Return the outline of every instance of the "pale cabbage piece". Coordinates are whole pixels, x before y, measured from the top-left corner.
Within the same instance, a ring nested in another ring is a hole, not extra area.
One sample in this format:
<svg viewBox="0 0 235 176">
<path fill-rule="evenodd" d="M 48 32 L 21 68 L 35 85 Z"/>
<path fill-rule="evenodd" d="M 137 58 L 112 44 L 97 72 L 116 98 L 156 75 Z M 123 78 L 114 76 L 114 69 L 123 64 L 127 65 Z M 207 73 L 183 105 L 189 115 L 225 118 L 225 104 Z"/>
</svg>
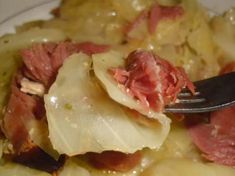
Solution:
<svg viewBox="0 0 235 176">
<path fill-rule="evenodd" d="M 58 160 L 60 155 L 53 149 L 51 142 L 48 136 L 49 134 L 47 122 L 44 120 L 40 120 L 42 121 L 36 120 L 38 121 L 32 121 L 29 126 L 28 130 L 30 137 L 30 138 L 33 142 L 35 144 L 39 147 L 45 152 L 55 159 L 56 160 Z"/>
<path fill-rule="evenodd" d="M 222 50 L 224 56 L 226 56 L 222 59 L 230 59 L 234 60 L 235 56 L 235 44 L 234 46 L 235 40 L 235 25 L 230 21 L 220 16 L 217 16 L 213 18 L 212 23 L 212 27 L 214 40 L 219 48 Z"/>
<path fill-rule="evenodd" d="M 0 52 L 12 50 L 15 50 L 29 46 L 33 43 L 51 42 L 55 42 L 62 41 L 66 39 L 66 36 L 61 30 L 57 29 L 47 29 L 33 28 L 23 32 L 22 33 L 12 34 L 8 34 L 0 38 Z"/>
<path fill-rule="evenodd" d="M 214 55 L 216 47 L 215 46 L 215 42 L 214 44 L 212 32 L 206 20 L 202 18 L 204 17 L 201 15 L 202 16 L 198 16 L 202 20 L 198 20 L 198 26 L 189 34 L 188 39 L 189 44 L 195 51 L 198 55 L 203 57 L 207 59 L 204 60 L 207 61 L 211 62 L 212 59 L 214 59 Z"/>
<path fill-rule="evenodd" d="M 143 172 L 140 176 L 190 176 L 234 176 L 235 174 L 235 169 L 233 169 L 233 168 L 215 164 L 208 164 L 200 162 L 193 161 L 188 159 L 175 159 L 171 158 L 171 159 L 164 160 L 155 163 Z"/>
<path fill-rule="evenodd" d="M 187 40 L 191 50 L 195 53 L 197 57 L 200 57 L 201 61 L 204 65 L 204 70 L 206 70 L 201 72 L 203 73 L 198 73 L 203 75 L 202 79 L 217 75 L 219 70 L 218 57 L 218 55 L 215 41 L 213 39 L 213 35 L 212 30 L 211 30 L 205 15 L 202 12 L 197 14 L 194 18 L 197 18 L 194 23 L 196 23 L 194 29 L 189 33 L 188 38 Z"/>
<path fill-rule="evenodd" d="M 115 9 L 122 17 L 123 18 L 129 21 L 131 21 L 135 19 L 142 10 L 145 10 L 151 6 L 154 2 L 154 0 L 123 0 L 119 1 L 115 0 L 111 0 L 111 2 L 113 5 Z"/>
<path fill-rule="evenodd" d="M 142 172 L 145 167 L 144 164 L 145 166 L 144 162 L 141 163 L 134 168 L 129 171 L 123 172 L 119 172 L 108 170 L 104 170 L 95 168 L 88 163 L 87 162 L 85 158 L 74 157 L 70 157 L 66 162 L 64 168 L 59 171 L 58 176 L 137 176 Z"/>
<path fill-rule="evenodd" d="M 76 161 L 76 159 L 71 158 L 67 160 L 64 166 L 62 171 L 60 172 L 59 172 L 58 176 L 91 176 L 88 170 L 80 166 Z"/>
<path fill-rule="evenodd" d="M 19 164 L 9 163 L 5 163 L 1 165 L 0 166 L 0 175 L 3 176 L 51 176 L 51 174 L 44 172 L 29 168 Z"/>
<path fill-rule="evenodd" d="M 178 125 L 180 124 L 173 123 L 175 124 L 171 126 L 171 130 L 164 144 L 161 149 L 163 157 L 164 158 L 176 157 L 177 158 L 190 158 L 194 160 L 199 160 L 200 158 L 199 153 L 197 149 L 193 143 L 191 138 L 187 130 L 183 124 Z M 157 151 L 156 155 L 159 155 L 160 151 L 159 154 Z"/>
<path fill-rule="evenodd" d="M 0 140 L 0 161 L 1 161 L 3 153 L 3 146 L 4 148 L 3 144 L 3 140 Z"/>
<path fill-rule="evenodd" d="M 149 128 L 138 123 L 130 118 L 124 108 L 116 102 L 111 100 L 97 82 L 90 74 L 91 64 L 91 58 L 81 53 L 69 57 L 59 71 L 57 78 L 53 85 L 51 87 L 48 94 L 44 96 L 47 117 L 49 130 L 49 137 L 55 150 L 56 150 L 61 154 L 66 154 L 71 156 L 88 152 L 100 152 L 108 150 L 120 151 L 126 153 L 132 153 L 145 147 L 156 149 L 160 148 L 168 133 L 170 126 L 168 118 L 162 114 L 158 114 L 156 117 L 160 123 L 156 128 Z"/>
<path fill-rule="evenodd" d="M 150 161 L 152 162 L 155 161 L 160 161 L 164 159 L 171 158 L 187 158 L 196 161 L 201 161 L 202 159 L 201 154 L 193 143 L 191 138 L 187 130 L 184 125 L 185 124 L 180 124 L 177 122 L 173 122 L 173 125 L 171 126 L 171 130 L 167 138 L 162 146 L 159 151 L 153 150 L 147 150 L 149 149 L 144 150 L 144 157 Z"/>
<path fill-rule="evenodd" d="M 87 1 L 81 0 L 70 0 L 63 2 L 60 8 L 60 18 L 57 18 L 44 22 L 43 27 L 49 28 L 53 27 L 54 28 L 58 28 L 64 31 L 68 36 L 70 38 L 74 41 L 79 42 L 83 42 L 90 41 L 95 43 L 106 44 L 112 44 L 112 45 L 121 43 L 123 40 L 123 25 L 124 21 L 112 6 L 111 1 L 109 0 L 85 0 Z"/>
</svg>

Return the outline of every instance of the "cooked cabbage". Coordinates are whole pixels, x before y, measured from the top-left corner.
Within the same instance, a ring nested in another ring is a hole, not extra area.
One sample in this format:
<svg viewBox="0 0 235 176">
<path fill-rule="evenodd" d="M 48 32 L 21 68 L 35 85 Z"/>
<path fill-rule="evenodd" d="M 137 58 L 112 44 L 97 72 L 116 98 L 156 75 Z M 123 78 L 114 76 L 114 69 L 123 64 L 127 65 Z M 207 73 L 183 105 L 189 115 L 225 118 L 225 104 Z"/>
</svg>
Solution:
<svg viewBox="0 0 235 176">
<path fill-rule="evenodd" d="M 63 40 L 67 39 L 66 38 L 65 34 L 60 30 L 58 29 L 45 29 L 33 28 L 29 30 L 21 33 L 13 34 L 8 34 L 0 38 L 0 52 L 4 51 L 15 50 L 26 47 L 33 43 L 42 42 L 55 42 Z"/>
<path fill-rule="evenodd" d="M 90 71 L 91 65 L 91 58 L 81 53 L 70 56 L 59 71 L 56 81 L 54 83 L 51 87 L 48 94 L 44 97 L 49 130 L 49 137 L 53 146 L 59 153 L 63 153 L 71 156 L 88 152 L 100 152 L 108 150 L 120 151 L 126 153 L 132 153 L 145 147 L 154 148 L 158 148 L 161 146 L 167 135 L 169 130 L 169 120 L 165 115 L 161 114 L 154 116 L 161 122 L 154 128 L 149 128 L 138 123 L 128 116 L 128 114 L 124 108 L 110 99 L 92 76 Z"/>
<path fill-rule="evenodd" d="M 143 169 L 142 165 L 140 164 L 142 166 L 137 166 L 137 167 L 129 171 L 124 173 L 122 172 L 118 172 L 114 171 L 97 169 L 87 163 L 85 158 L 81 159 L 77 157 L 71 157 L 73 158 L 69 158 L 66 162 L 65 165 L 58 174 L 58 176 L 137 176 Z"/>
<path fill-rule="evenodd" d="M 0 161 L 1 161 L 3 153 L 3 140 L 0 140 Z"/>
<path fill-rule="evenodd" d="M 131 21 L 135 19 L 142 10 L 146 9 L 151 6 L 154 1 L 155 0 L 127 0 L 123 1 L 111 0 L 112 3 L 115 9 L 122 17 L 123 18 L 129 21 Z"/>
<path fill-rule="evenodd" d="M 226 57 L 222 59 L 233 59 L 234 61 L 235 55 L 235 44 L 234 46 L 235 40 L 235 24 L 234 26 L 231 22 L 220 16 L 216 17 L 214 17 L 212 21 L 212 27 L 214 35 L 214 39 L 218 47 L 225 53 L 222 54 Z"/>
<path fill-rule="evenodd" d="M 48 126 L 46 120 L 42 119 L 44 120 L 39 121 L 39 120 L 31 122 L 30 127 L 29 133 L 30 137 L 30 138 L 33 142 L 35 144 L 39 147 L 45 152 L 55 159 L 58 160 L 58 159 L 60 155 L 53 149 L 52 145 L 48 136 L 49 135 Z"/>
<path fill-rule="evenodd" d="M 123 19 L 121 19 L 119 15 L 112 6 L 110 0 L 85 0 L 87 1 L 81 0 L 71 0 L 69 1 L 64 1 L 60 9 L 60 14 L 61 18 L 53 19 L 45 22 L 43 26 L 47 28 L 58 28 L 64 31 L 68 36 L 70 38 L 74 41 L 80 42 L 89 41 L 96 43 L 109 44 L 114 44 L 121 43 L 123 38 Z"/>
<path fill-rule="evenodd" d="M 59 172 L 58 176 L 90 176 L 90 173 L 88 172 L 89 171 L 79 165 L 76 161 L 76 159 L 68 159 L 65 164 L 62 171 L 60 172 Z"/>
<path fill-rule="evenodd" d="M 209 164 L 201 163 L 186 159 L 168 159 L 160 162 L 157 162 L 143 172 L 140 176 L 190 176 L 234 176 L 235 174 L 235 169 L 228 167 L 215 164 Z"/>
<path fill-rule="evenodd" d="M 10 163 L 6 163 L 1 165 L 0 166 L 0 175 L 3 176 L 51 176 L 51 175 L 45 172 L 40 171 L 33 169 L 17 164 Z"/>
</svg>

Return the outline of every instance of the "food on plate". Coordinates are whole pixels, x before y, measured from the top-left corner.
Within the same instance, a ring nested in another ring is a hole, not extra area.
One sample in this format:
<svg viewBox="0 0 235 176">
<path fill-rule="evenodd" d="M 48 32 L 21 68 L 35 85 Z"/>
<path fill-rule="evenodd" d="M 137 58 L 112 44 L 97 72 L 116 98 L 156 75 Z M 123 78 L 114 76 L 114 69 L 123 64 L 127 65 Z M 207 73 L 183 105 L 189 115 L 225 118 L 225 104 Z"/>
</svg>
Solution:
<svg viewBox="0 0 235 176">
<path fill-rule="evenodd" d="M 156 149 L 160 147 L 167 136 L 168 132 L 169 132 L 170 120 L 163 114 L 156 115 L 156 126 L 152 128 L 139 124 L 131 113 L 127 113 L 126 107 L 121 106 L 109 98 L 93 76 L 89 73 L 91 68 L 92 60 L 89 56 L 81 53 L 76 55 L 71 55 L 65 62 L 59 71 L 56 80 L 50 88 L 48 94 L 44 95 L 46 114 L 48 123 L 49 137 L 54 149 L 61 154 L 65 154 L 69 156 L 73 156 L 90 152 L 95 152 L 100 153 L 104 151 L 119 151 L 125 153 L 133 153 L 145 147 Z"/>
<path fill-rule="evenodd" d="M 66 176 L 70 175 L 89 176 L 152 176 L 191 175 L 208 176 L 223 175 L 227 176 L 235 175 L 235 154 L 234 145 L 235 141 L 233 117 L 235 112 L 233 107 L 205 114 L 190 115 L 186 114 L 164 114 L 164 106 L 173 103 L 177 103 L 177 96 L 182 89 L 189 89 L 193 95 L 195 91 L 194 81 L 230 72 L 235 70 L 234 37 L 234 8 L 223 14 L 210 16 L 208 10 L 203 7 L 195 0 L 128 0 L 124 1 L 110 0 L 62 0 L 59 7 L 52 10 L 53 18 L 26 23 L 16 27 L 16 33 L 3 35 L 0 39 L 0 122 L 1 126 L 0 135 L 0 175 L 51 175 Z"/>
</svg>

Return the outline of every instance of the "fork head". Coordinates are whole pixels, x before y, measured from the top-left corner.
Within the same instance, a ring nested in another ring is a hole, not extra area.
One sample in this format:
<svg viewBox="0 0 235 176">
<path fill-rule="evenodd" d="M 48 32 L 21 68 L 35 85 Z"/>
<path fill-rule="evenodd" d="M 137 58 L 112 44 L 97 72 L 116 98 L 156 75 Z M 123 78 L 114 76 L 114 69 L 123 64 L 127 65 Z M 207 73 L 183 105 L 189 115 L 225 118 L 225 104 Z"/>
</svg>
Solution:
<svg viewBox="0 0 235 176">
<path fill-rule="evenodd" d="M 196 86 L 196 91 L 194 95 L 188 90 L 187 89 L 183 89 L 179 95 L 177 101 L 173 104 L 171 104 L 165 107 L 165 112 L 178 113 L 200 113 L 214 111 L 222 108 L 225 107 L 233 105 L 235 102 L 235 72 L 234 72 L 223 75 L 211 78 L 195 82 L 194 81 L 195 88 Z"/>
</svg>

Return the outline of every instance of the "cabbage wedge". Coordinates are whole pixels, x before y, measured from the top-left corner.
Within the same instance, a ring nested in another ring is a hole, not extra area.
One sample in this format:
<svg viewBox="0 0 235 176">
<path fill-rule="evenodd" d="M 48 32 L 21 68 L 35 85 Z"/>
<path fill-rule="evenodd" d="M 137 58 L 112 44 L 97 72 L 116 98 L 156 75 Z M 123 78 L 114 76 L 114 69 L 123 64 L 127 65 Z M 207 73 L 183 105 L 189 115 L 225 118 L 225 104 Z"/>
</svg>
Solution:
<svg viewBox="0 0 235 176">
<path fill-rule="evenodd" d="M 72 156 L 89 152 L 100 152 L 109 150 L 118 151 L 126 153 L 132 153 L 146 147 L 153 149 L 158 149 L 164 141 L 169 131 L 170 124 L 168 119 L 164 114 L 159 114 L 157 119 L 161 122 L 154 128 L 148 127 L 139 123 L 129 116 L 124 107 L 109 98 L 109 97 L 97 81 L 91 71 L 92 59 L 85 54 L 79 53 L 69 57 L 59 71 L 56 80 L 49 90 L 48 94 L 44 96 L 47 117 L 49 130 L 49 137 L 54 148 L 56 150 L 61 154 L 65 154 Z"/>
</svg>

